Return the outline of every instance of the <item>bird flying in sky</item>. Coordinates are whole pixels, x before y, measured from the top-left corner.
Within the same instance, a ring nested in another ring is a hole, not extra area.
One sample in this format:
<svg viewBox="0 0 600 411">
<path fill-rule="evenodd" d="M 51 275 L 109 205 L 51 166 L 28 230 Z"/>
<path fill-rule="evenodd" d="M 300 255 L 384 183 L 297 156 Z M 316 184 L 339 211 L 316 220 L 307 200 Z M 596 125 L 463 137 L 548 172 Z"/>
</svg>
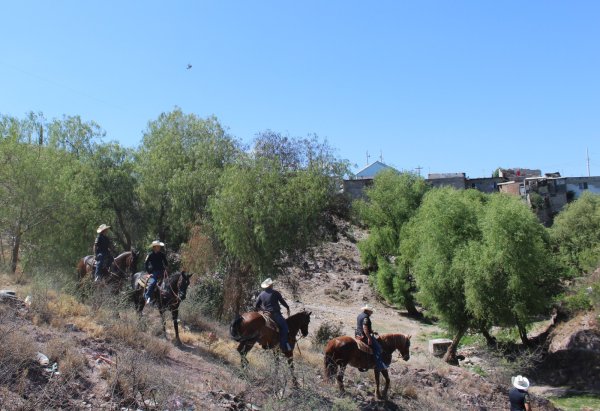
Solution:
<svg viewBox="0 0 600 411">
<path fill-rule="evenodd" d="M 188 63 L 186 69 L 188 69 L 188 70 L 192 68 L 192 65 Z"/>
</svg>

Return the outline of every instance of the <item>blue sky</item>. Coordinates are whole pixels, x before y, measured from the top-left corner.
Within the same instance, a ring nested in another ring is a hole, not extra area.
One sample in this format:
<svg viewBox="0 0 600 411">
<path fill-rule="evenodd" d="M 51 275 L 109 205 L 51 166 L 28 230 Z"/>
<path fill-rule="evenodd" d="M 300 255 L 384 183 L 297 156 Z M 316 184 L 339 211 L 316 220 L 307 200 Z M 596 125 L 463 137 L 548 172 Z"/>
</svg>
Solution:
<svg viewBox="0 0 600 411">
<path fill-rule="evenodd" d="M 0 7 L 0 113 L 21 117 L 28 111 L 41 111 L 49 118 L 75 114 L 97 122 L 107 131 L 107 138 L 137 147 L 148 121 L 177 106 L 203 117 L 215 114 L 232 135 L 248 143 L 258 131 L 270 129 L 298 137 L 314 132 L 338 149 L 338 154 L 361 167 L 366 164 L 366 152 L 398 168 L 412 170 L 421 165 L 423 172 L 465 172 L 471 177 L 488 176 L 497 166 L 537 168 L 573 176 L 586 175 L 586 147 L 589 151 L 592 175 L 600 175 L 600 2 L 596 1 L 422 1 L 119 1 L 30 1 L 4 2 Z"/>
</svg>

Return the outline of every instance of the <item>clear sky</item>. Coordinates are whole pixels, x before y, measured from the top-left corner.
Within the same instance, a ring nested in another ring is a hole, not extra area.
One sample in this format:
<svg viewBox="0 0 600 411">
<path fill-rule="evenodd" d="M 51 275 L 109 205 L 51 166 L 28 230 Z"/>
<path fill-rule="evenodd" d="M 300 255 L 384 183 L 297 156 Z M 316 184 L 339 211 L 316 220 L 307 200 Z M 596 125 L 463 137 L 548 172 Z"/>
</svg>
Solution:
<svg viewBox="0 0 600 411">
<path fill-rule="evenodd" d="M 366 153 L 400 169 L 422 168 L 423 172 L 466 172 L 469 177 L 489 176 L 497 166 L 539 168 L 572 176 L 586 175 L 586 147 L 589 151 L 592 175 L 600 175 L 600 1 L 349 1 L 30 1 L 24 0 L 0 3 L 0 113 L 22 117 L 29 111 L 42 111 L 48 119 L 69 114 L 96 121 L 106 130 L 108 139 L 137 147 L 148 121 L 177 106 L 203 117 L 214 114 L 238 139 L 248 143 L 258 131 L 269 129 L 301 137 L 314 132 L 338 149 L 338 154 L 360 167 L 366 164 Z"/>
</svg>

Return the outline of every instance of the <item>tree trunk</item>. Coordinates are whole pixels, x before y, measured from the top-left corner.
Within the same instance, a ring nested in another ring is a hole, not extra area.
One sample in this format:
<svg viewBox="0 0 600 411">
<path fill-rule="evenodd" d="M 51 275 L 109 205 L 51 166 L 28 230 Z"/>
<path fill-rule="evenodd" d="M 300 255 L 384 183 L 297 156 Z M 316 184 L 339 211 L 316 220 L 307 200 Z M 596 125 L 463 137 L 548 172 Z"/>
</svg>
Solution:
<svg viewBox="0 0 600 411">
<path fill-rule="evenodd" d="M 443 358 L 446 363 L 453 365 L 458 366 L 459 364 L 457 356 L 457 350 L 459 343 L 466 331 L 466 328 L 457 331 L 456 335 L 453 339 L 452 344 L 448 348 L 446 353 Z"/>
<path fill-rule="evenodd" d="M 529 346 L 530 342 L 527 335 L 527 332 L 523 324 L 522 324 L 517 316 L 515 316 L 515 320 L 519 333 L 522 342 L 525 346 Z"/>
<path fill-rule="evenodd" d="M 16 272 L 18 261 L 20 246 L 22 233 L 21 232 L 21 225 L 20 220 L 17 226 L 17 230 L 16 230 L 12 249 L 11 258 L 11 271 L 13 274 Z"/>
<path fill-rule="evenodd" d="M 405 296 L 404 300 L 404 304 L 405 308 L 407 311 L 409 316 L 414 317 L 420 318 L 422 316 L 420 312 L 417 309 L 415 305 L 414 300 L 411 296 Z"/>
<path fill-rule="evenodd" d="M 114 201 L 112 201 L 114 210 L 121 233 L 123 234 L 124 240 L 119 235 L 119 241 L 124 248 L 125 251 L 130 251 L 132 245 L 131 236 L 126 227 L 122 213 L 122 212 L 116 205 Z"/>
<path fill-rule="evenodd" d="M 497 342 L 496 338 L 489 334 L 488 330 L 484 328 L 481 330 L 482 335 L 485 337 L 487 344 L 488 347 L 492 347 L 492 348 L 497 346 Z"/>
</svg>

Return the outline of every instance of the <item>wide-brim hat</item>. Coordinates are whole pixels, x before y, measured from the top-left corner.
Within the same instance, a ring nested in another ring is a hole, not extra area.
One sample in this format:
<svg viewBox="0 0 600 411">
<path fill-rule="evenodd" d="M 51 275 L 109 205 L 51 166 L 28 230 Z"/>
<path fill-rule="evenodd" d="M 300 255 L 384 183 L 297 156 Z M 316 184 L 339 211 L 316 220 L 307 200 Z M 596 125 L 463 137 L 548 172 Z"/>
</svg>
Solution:
<svg viewBox="0 0 600 411">
<path fill-rule="evenodd" d="M 112 227 L 105 224 L 101 224 L 97 229 L 97 233 L 100 233 Z"/>
<path fill-rule="evenodd" d="M 262 288 L 266 288 L 270 287 L 273 283 L 273 280 L 270 278 L 268 278 L 262 282 L 261 285 Z"/>
<path fill-rule="evenodd" d="M 363 311 L 365 311 L 374 312 L 374 311 L 373 307 L 372 307 L 367 304 L 366 304 L 360 309 Z"/>
<path fill-rule="evenodd" d="M 529 380 L 525 377 L 519 375 L 515 377 L 512 377 L 512 383 L 514 387 L 520 390 L 528 390 L 528 389 L 530 385 Z"/>
<path fill-rule="evenodd" d="M 157 240 L 156 240 L 151 243 L 150 248 L 152 248 L 156 246 L 164 247 L 165 245 L 164 243 Z"/>
</svg>

